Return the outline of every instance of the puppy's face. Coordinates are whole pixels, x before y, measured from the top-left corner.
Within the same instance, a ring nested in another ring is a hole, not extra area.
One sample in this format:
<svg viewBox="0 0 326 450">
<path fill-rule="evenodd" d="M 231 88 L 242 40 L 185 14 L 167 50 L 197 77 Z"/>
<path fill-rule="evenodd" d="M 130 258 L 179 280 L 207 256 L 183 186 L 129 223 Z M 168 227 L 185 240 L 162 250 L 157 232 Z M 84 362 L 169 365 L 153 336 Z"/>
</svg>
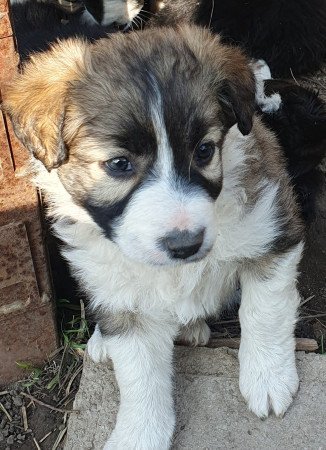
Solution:
<svg viewBox="0 0 326 450">
<path fill-rule="evenodd" d="M 118 36 L 92 47 L 76 42 L 72 44 L 84 53 L 75 66 L 74 73 L 67 74 L 68 82 L 64 92 L 55 94 L 64 98 L 63 114 L 59 106 L 56 114 L 61 121 L 52 138 L 61 141 L 54 144 L 46 135 L 47 142 L 37 143 L 26 134 L 30 118 L 22 118 L 13 99 L 18 95 L 18 81 L 4 103 L 12 117 L 18 135 L 37 157 L 43 160 L 49 169 L 57 165 L 60 179 L 74 202 L 86 210 L 107 237 L 117 244 L 128 257 L 150 264 L 168 264 L 198 260 L 204 257 L 214 244 L 217 231 L 214 225 L 215 203 L 223 184 L 223 167 L 221 157 L 221 147 L 228 128 L 236 122 L 244 135 L 250 131 L 254 104 L 254 83 L 246 60 L 239 51 L 222 46 L 206 32 L 195 28 L 185 28 L 179 31 L 168 30 Z M 62 52 L 76 53 L 63 48 L 57 50 L 62 61 Z M 47 125 L 43 124 L 36 132 L 40 135 Z M 28 80 L 28 67 L 21 80 Z M 51 64 L 57 55 L 48 55 Z M 41 62 L 36 61 L 35 67 L 43 68 Z M 39 99 L 44 105 L 48 99 Z M 20 92 L 27 88 L 21 84 Z"/>
</svg>

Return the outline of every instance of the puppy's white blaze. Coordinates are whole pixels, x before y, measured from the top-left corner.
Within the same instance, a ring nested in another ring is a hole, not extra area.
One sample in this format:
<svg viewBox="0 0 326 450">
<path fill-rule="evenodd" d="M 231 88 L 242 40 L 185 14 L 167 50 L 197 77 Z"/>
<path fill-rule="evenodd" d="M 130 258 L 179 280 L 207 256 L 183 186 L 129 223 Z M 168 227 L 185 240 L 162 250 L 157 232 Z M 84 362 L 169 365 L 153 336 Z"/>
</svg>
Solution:
<svg viewBox="0 0 326 450">
<path fill-rule="evenodd" d="M 241 342 L 239 354 L 240 364 L 240 389 L 250 408 L 257 416 L 266 417 L 271 406 L 277 416 L 283 415 L 292 401 L 292 396 L 296 393 L 299 382 L 295 364 L 295 347 L 294 330 L 300 298 L 296 286 L 297 266 L 299 262 L 304 245 L 300 243 L 282 257 L 276 258 L 270 266 L 266 277 L 260 277 L 248 272 L 244 272 L 241 277 L 242 297 L 239 314 L 241 326 Z"/>
<path fill-rule="evenodd" d="M 173 166 L 173 153 L 172 149 L 170 145 L 164 120 L 163 108 L 161 94 L 157 85 L 157 83 L 154 77 L 151 77 L 152 81 L 152 85 L 155 95 L 155 104 L 151 104 L 151 111 L 152 121 L 156 136 L 157 142 L 157 160 L 155 165 L 155 169 L 161 177 L 166 179 L 171 178 L 172 174 Z"/>
</svg>

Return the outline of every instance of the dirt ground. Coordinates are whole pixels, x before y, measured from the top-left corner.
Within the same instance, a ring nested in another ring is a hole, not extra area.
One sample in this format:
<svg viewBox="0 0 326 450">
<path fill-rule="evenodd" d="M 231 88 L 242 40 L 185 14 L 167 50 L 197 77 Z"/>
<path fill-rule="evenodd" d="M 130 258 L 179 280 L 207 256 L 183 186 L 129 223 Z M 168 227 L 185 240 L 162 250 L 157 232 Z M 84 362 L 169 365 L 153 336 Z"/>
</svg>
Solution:
<svg viewBox="0 0 326 450">
<path fill-rule="evenodd" d="M 0 450 L 18 449 L 26 450 L 37 449 L 34 438 L 42 449 L 52 449 L 59 434 L 64 426 L 60 413 L 55 412 L 34 403 L 34 406 L 29 399 L 20 395 L 21 390 L 18 384 L 6 387 L 9 393 L 1 396 L 1 400 L 12 420 L 11 422 L 5 414 L 2 417 L 0 428 Z M 22 415 L 22 407 L 25 407 L 28 415 L 28 427 L 25 431 Z M 42 440 L 50 431 L 52 433 L 43 440 Z M 62 448 L 59 443 L 58 449 Z"/>
<path fill-rule="evenodd" d="M 69 370 L 69 363 L 62 364 L 63 358 L 62 350 L 58 355 L 43 368 L 32 372 L 30 376 L 23 381 L 12 384 L 3 388 L 0 393 L 0 450 L 6 450 L 19 449 L 23 450 L 42 449 L 62 449 L 66 431 L 67 421 L 72 408 L 73 401 L 79 385 L 82 366 L 82 356 L 78 360 L 74 359 L 73 370 Z"/>
</svg>

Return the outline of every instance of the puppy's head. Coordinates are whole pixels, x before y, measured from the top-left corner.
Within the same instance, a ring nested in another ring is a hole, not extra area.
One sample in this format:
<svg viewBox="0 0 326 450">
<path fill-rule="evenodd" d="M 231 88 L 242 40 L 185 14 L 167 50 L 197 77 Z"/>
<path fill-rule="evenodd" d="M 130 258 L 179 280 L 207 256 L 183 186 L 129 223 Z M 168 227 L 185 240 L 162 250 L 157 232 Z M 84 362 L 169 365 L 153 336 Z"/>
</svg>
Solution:
<svg viewBox="0 0 326 450">
<path fill-rule="evenodd" d="M 221 149 L 225 134 L 235 122 L 243 135 L 251 131 L 254 108 L 254 81 L 246 59 L 239 50 L 223 46 L 205 30 L 185 27 L 175 31 L 171 29 L 153 30 L 125 35 L 116 35 L 93 46 L 77 41 L 60 44 L 46 54 L 35 57 L 6 93 L 4 105 L 12 120 L 18 136 L 35 157 L 41 160 L 48 170 L 57 170 L 61 182 L 69 193 L 72 201 L 85 209 L 107 237 L 116 243 L 125 254 L 138 260 L 152 264 L 170 264 L 177 261 L 195 261 L 205 256 L 215 241 L 217 231 L 214 226 L 215 202 L 222 188 L 223 176 Z"/>
</svg>

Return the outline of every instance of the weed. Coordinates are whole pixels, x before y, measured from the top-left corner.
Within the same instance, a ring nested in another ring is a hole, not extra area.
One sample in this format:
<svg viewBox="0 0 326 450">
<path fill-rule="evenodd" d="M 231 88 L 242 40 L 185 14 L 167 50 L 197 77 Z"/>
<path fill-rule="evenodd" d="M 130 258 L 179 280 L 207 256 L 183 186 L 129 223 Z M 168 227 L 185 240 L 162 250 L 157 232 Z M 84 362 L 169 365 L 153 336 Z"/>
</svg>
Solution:
<svg viewBox="0 0 326 450">
<path fill-rule="evenodd" d="M 43 373 L 43 369 L 38 367 L 36 367 L 31 364 L 27 362 L 21 361 L 17 361 L 16 364 L 22 369 L 26 371 L 30 372 L 30 374 L 27 380 L 23 381 L 22 384 L 23 387 L 28 388 L 33 386 L 38 383 L 41 379 Z"/>
</svg>

